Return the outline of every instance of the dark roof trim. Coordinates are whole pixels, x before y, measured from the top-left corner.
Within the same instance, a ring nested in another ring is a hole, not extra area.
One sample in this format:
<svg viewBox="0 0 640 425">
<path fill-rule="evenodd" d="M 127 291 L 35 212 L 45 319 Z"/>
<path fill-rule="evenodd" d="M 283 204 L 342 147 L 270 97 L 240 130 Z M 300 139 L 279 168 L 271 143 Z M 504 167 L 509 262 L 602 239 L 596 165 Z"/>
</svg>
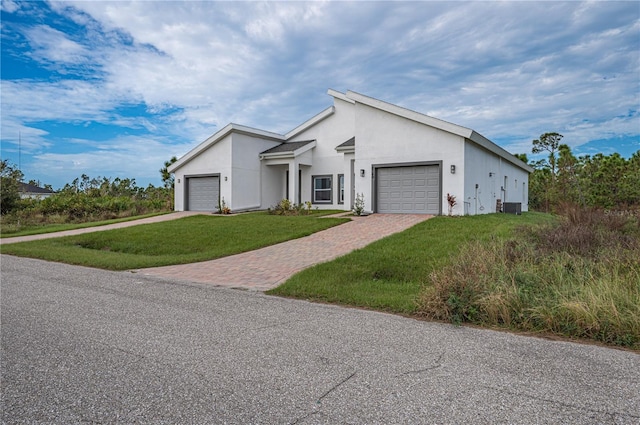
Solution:
<svg viewBox="0 0 640 425">
<path fill-rule="evenodd" d="M 280 153 L 293 153 L 297 150 L 303 147 L 316 141 L 315 139 L 313 140 L 302 141 L 294 142 L 286 142 L 269 149 L 260 153 L 260 155 L 264 155 Z"/>
</svg>

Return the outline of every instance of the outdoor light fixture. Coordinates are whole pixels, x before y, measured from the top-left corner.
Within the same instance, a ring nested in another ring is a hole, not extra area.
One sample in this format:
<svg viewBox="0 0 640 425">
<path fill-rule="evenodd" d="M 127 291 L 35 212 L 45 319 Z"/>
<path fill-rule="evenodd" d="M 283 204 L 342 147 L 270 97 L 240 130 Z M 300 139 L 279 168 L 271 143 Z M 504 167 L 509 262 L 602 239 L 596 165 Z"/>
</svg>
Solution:
<svg viewBox="0 0 640 425">
<path fill-rule="evenodd" d="M 179 177 L 177 181 L 179 184 L 181 181 Z"/>
<path fill-rule="evenodd" d="M 455 169 L 456 169 L 455 165 L 451 165 L 450 168 L 450 172 L 453 174 L 455 174 Z"/>
<path fill-rule="evenodd" d="M 228 178 L 226 175 L 224 179 L 226 182 L 228 179 Z"/>
<path fill-rule="evenodd" d="M 365 177 L 365 171 L 364 169 L 360 169 L 360 175 L 361 177 Z"/>
</svg>

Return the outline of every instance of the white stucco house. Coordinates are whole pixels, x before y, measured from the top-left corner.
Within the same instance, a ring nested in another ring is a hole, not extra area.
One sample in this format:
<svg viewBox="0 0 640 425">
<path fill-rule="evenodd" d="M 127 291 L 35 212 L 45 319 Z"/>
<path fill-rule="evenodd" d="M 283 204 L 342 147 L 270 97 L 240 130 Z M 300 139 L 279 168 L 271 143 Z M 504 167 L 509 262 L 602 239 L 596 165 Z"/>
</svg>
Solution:
<svg viewBox="0 0 640 425">
<path fill-rule="evenodd" d="M 56 194 L 51 190 L 27 183 L 19 182 L 19 193 L 21 199 L 45 199 Z"/>
<path fill-rule="evenodd" d="M 201 143 L 169 167 L 175 178 L 175 210 L 217 211 L 221 198 L 233 212 L 266 209 L 286 198 L 296 204 L 311 201 L 314 208 L 350 210 L 358 193 L 363 196 L 366 211 L 372 213 L 405 213 L 448 214 L 447 194 L 455 195 L 457 202 L 452 214 L 479 214 L 495 212 L 498 201 L 511 203 L 522 211 L 528 211 L 528 178 L 533 169 L 475 131 L 351 91 L 344 93 L 329 89 L 328 93 L 333 99 L 334 104 L 284 135 L 230 123 Z"/>
</svg>

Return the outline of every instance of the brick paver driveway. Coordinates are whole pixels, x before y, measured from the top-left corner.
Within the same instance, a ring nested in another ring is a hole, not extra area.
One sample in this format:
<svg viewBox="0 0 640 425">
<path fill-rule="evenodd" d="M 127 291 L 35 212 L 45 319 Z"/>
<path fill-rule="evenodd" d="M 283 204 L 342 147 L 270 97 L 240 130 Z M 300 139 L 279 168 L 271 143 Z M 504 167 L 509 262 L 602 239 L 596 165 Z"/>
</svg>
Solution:
<svg viewBox="0 0 640 425">
<path fill-rule="evenodd" d="M 274 288 L 296 273 L 313 265 L 331 260 L 367 245 L 379 239 L 404 230 L 433 216 L 427 215 L 389 214 L 375 214 L 365 217 L 353 217 L 350 222 L 318 232 L 306 237 L 289 241 L 257 250 L 209 261 L 190 264 L 143 269 L 136 271 L 143 274 L 179 280 L 205 283 L 213 285 L 262 291 Z"/>
</svg>

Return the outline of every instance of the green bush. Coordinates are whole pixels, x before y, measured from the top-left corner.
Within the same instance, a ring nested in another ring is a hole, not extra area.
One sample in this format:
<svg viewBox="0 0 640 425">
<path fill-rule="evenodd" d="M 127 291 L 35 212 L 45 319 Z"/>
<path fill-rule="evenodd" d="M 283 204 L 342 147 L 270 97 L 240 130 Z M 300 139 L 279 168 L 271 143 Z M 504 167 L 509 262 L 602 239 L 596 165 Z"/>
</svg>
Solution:
<svg viewBox="0 0 640 425">
<path fill-rule="evenodd" d="M 276 206 L 268 208 L 268 213 L 272 215 L 309 215 L 312 211 L 312 203 L 308 201 L 304 203 L 294 204 L 289 200 L 285 198 L 280 201 Z"/>
<path fill-rule="evenodd" d="M 167 196 L 163 197 L 156 195 L 150 197 L 144 196 L 127 196 L 123 195 L 115 196 L 96 196 L 92 193 L 65 191 L 41 200 L 33 199 L 21 199 L 11 213 L 1 216 L 2 233 L 6 235 L 20 231 L 26 228 L 48 224 L 71 223 L 78 223 L 128 217 L 156 212 L 168 211 L 172 210 L 173 204 Z M 167 195 L 171 195 L 171 191 L 165 191 Z"/>
</svg>

